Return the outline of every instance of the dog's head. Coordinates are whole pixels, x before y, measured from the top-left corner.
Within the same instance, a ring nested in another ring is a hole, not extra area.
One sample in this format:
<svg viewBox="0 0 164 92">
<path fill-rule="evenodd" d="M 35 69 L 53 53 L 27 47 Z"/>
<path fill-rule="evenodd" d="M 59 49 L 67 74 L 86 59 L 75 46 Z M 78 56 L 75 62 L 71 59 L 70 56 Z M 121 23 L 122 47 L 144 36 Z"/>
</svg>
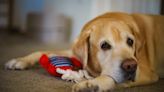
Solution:
<svg viewBox="0 0 164 92">
<path fill-rule="evenodd" d="M 137 67 L 137 53 L 139 49 L 141 46 L 141 44 L 139 36 L 139 30 L 133 19 L 130 15 L 124 14 L 119 14 L 115 13 L 117 14 L 106 14 L 95 19 L 91 21 L 87 24 L 84 27 L 80 35 L 80 36 L 75 43 L 73 47 L 73 51 L 76 56 L 83 61 L 83 64 L 84 68 L 88 70 L 88 72 L 94 76 L 102 75 L 106 75 L 110 76 L 118 83 L 120 83 L 129 80 L 135 80 L 136 73 Z"/>
</svg>

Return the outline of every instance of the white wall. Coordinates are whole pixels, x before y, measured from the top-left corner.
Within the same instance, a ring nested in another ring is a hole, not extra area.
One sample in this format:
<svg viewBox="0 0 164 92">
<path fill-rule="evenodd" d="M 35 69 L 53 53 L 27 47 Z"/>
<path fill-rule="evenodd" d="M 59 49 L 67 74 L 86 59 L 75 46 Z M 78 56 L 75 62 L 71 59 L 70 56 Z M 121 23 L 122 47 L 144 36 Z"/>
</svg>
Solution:
<svg viewBox="0 0 164 92">
<path fill-rule="evenodd" d="M 94 17 L 98 15 L 102 14 L 106 12 L 114 12 L 112 11 L 117 12 L 117 11 L 120 12 L 135 13 L 139 13 L 154 14 L 159 14 L 160 12 L 160 0 L 92 0 L 92 3 L 91 16 Z"/>
<path fill-rule="evenodd" d="M 80 32 L 81 29 L 85 23 L 89 20 L 90 20 L 91 17 L 90 16 L 91 6 L 90 8 L 91 4 L 91 0 L 46 0 L 45 11 L 48 17 L 49 13 L 50 14 L 55 16 L 55 14 L 62 14 L 66 16 L 67 16 L 72 19 L 72 33 L 71 40 L 75 38 Z M 50 21 L 52 20 L 51 18 Z"/>
<path fill-rule="evenodd" d="M 131 13 L 135 12 L 144 13 L 155 14 L 159 14 L 160 8 L 160 0 L 15 0 L 15 12 L 16 10 L 14 21 L 14 25 L 17 26 L 21 27 L 22 29 L 26 29 L 26 18 L 28 13 L 31 12 L 40 12 L 45 13 L 45 16 L 48 16 L 47 19 L 48 25 L 52 24 L 52 27 L 54 22 L 53 17 L 54 16 L 57 14 L 63 14 L 71 19 L 72 19 L 72 30 L 71 41 L 75 38 L 77 37 L 85 23 L 95 17 L 105 12 L 118 11 L 126 12 Z M 51 17 L 49 17 L 50 14 Z"/>
<path fill-rule="evenodd" d="M 70 17 L 72 20 L 72 33 L 71 40 L 75 39 L 78 35 L 79 34 L 81 29 L 84 25 L 87 22 L 93 18 L 101 14 L 106 12 L 117 11 L 132 13 L 136 12 L 143 13 L 155 14 L 159 14 L 160 10 L 160 0 L 48 0 L 46 1 L 45 10 L 47 15 L 51 13 L 51 15 L 56 14 L 56 13 L 63 14 Z M 51 17 L 50 21 L 53 21 Z"/>
<path fill-rule="evenodd" d="M 48 26 L 51 23 L 53 26 L 53 14 L 55 18 L 55 14 L 63 14 L 71 19 L 72 19 L 72 30 L 71 39 L 74 39 L 79 33 L 84 24 L 91 18 L 90 15 L 91 5 L 91 1 L 89 0 L 15 0 L 15 7 L 14 22 L 14 26 L 19 27 L 23 30 L 26 30 L 26 22 L 27 14 L 31 12 L 38 12 L 45 13 L 45 16 L 51 16 L 50 19 L 47 18 L 48 22 L 49 21 Z"/>
</svg>

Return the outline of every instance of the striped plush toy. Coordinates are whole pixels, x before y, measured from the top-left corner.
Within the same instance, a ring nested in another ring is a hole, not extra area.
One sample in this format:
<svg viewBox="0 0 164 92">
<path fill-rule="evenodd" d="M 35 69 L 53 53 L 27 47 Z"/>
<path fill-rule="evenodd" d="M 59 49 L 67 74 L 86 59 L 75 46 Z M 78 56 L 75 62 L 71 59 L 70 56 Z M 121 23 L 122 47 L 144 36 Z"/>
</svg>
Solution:
<svg viewBox="0 0 164 92">
<path fill-rule="evenodd" d="M 79 60 L 74 57 L 70 57 L 58 56 L 50 57 L 50 59 L 47 55 L 43 54 L 40 59 L 39 62 L 44 69 L 48 71 L 51 75 L 58 77 L 62 77 L 62 79 L 69 80 L 74 80 L 74 78 L 76 79 L 81 77 L 83 76 L 80 76 L 78 72 L 77 72 L 74 70 L 81 69 L 82 67 L 82 65 Z M 64 78 L 67 76 L 69 78 Z"/>
</svg>

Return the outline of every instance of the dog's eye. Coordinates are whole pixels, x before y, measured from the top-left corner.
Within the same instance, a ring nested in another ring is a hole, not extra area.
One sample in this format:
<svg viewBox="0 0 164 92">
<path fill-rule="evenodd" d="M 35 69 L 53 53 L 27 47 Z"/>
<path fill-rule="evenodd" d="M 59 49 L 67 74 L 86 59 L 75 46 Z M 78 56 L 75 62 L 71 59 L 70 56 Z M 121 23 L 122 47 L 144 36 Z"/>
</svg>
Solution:
<svg viewBox="0 0 164 92">
<path fill-rule="evenodd" d="M 104 41 L 101 45 L 101 49 L 104 50 L 108 50 L 112 48 L 110 44 L 105 41 L 105 43 Z"/>
<path fill-rule="evenodd" d="M 133 40 L 130 38 L 127 39 L 127 43 L 131 48 L 133 45 Z"/>
</svg>

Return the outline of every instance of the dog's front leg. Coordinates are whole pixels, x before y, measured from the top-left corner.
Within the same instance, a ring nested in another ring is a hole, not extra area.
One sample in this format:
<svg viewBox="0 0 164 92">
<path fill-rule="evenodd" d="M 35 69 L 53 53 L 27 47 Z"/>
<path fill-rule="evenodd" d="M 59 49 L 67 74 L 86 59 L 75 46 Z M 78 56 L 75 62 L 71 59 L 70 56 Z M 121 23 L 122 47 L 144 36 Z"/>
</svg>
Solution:
<svg viewBox="0 0 164 92">
<path fill-rule="evenodd" d="M 103 75 L 100 76 L 94 79 L 83 81 L 74 85 L 72 89 L 72 92 L 108 92 L 112 90 L 115 86 L 115 82 L 114 81 L 111 77 Z"/>
<path fill-rule="evenodd" d="M 58 56 L 56 55 L 63 56 L 68 56 L 68 57 L 72 55 L 72 52 L 68 50 L 69 51 L 62 51 L 56 52 L 44 51 L 40 51 L 32 53 L 26 56 L 13 59 L 9 61 L 5 64 L 5 68 L 10 69 L 14 69 L 12 70 L 17 69 L 22 70 L 30 67 L 35 65 L 39 60 L 42 55 L 45 54 L 49 57 L 54 56 Z"/>
</svg>

